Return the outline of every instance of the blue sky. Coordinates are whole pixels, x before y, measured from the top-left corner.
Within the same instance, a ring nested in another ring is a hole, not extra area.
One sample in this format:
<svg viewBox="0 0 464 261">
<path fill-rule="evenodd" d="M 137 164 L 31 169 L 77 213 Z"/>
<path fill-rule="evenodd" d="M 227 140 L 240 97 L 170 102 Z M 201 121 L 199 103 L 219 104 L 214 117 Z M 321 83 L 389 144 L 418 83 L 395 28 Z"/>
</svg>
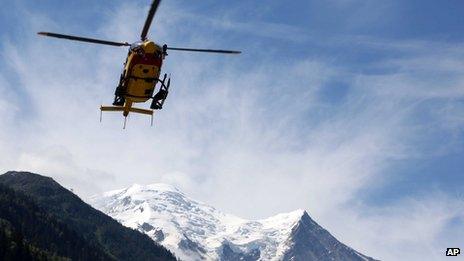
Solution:
<svg viewBox="0 0 464 261">
<path fill-rule="evenodd" d="M 189 194 L 228 212 L 250 218 L 258 218 L 303 207 L 320 223 L 344 242 L 374 257 L 397 260 L 407 248 L 410 259 L 441 258 L 444 246 L 464 244 L 455 231 L 464 231 L 464 35 L 464 1 L 370 1 L 366 0 L 282 1 L 203 1 L 193 4 L 180 1 L 163 1 L 150 32 L 151 39 L 174 46 L 238 49 L 244 53 L 237 57 L 170 52 L 163 69 L 173 75 L 173 88 L 165 109 L 155 116 L 155 128 L 147 128 L 148 119 L 135 116 L 129 120 L 129 128 L 122 132 L 120 115 L 104 115 L 103 125 L 98 122 L 98 105 L 110 102 L 127 51 L 123 49 L 41 38 L 34 34 L 38 31 L 51 31 L 119 41 L 136 41 L 150 1 L 43 1 L 8 1 L 0 11 L 0 89 L 4 95 L 0 100 L 1 123 L 0 136 L 1 170 L 26 169 L 52 176 L 84 197 L 94 193 L 138 183 L 168 182 L 178 186 Z M 339 224 L 339 217 L 351 222 Z"/>
</svg>

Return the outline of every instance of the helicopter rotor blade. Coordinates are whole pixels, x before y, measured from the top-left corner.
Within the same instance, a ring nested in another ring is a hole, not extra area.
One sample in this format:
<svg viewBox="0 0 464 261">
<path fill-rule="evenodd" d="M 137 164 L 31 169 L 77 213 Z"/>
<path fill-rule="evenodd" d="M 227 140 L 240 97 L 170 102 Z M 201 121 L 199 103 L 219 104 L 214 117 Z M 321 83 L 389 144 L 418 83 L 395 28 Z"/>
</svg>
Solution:
<svg viewBox="0 0 464 261">
<path fill-rule="evenodd" d="M 147 17 L 143 28 L 141 34 L 141 40 L 143 41 L 147 39 L 147 35 L 151 24 L 154 16 L 161 1 L 162 0 L 153 0 Z"/>
<path fill-rule="evenodd" d="M 201 49 L 185 48 L 167 47 L 165 48 L 168 50 L 182 51 L 199 52 L 215 53 L 230 54 L 240 54 L 241 52 L 242 51 L 226 50 L 208 49 Z"/>
<path fill-rule="evenodd" d="M 76 36 L 60 34 L 48 32 L 38 32 L 37 34 L 44 36 L 71 40 L 78 41 L 93 43 L 100 44 L 115 46 L 130 46 L 130 44 L 126 42 L 117 42 L 102 40 L 89 38 Z"/>
</svg>

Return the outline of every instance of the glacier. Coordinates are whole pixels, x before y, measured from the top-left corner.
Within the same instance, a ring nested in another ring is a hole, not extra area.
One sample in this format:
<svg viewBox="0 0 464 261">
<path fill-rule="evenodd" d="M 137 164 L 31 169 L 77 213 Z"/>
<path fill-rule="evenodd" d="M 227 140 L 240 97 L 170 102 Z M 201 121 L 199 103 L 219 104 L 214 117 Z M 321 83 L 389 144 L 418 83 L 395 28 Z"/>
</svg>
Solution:
<svg viewBox="0 0 464 261">
<path fill-rule="evenodd" d="M 374 260 L 341 243 L 311 219 L 305 210 L 301 209 L 259 220 L 249 220 L 221 212 L 215 208 L 204 203 L 192 199 L 173 186 L 159 183 L 148 185 L 141 185 L 135 184 L 128 188 L 110 191 L 102 194 L 93 196 L 88 199 L 89 204 L 115 219 L 124 225 L 145 233 L 158 243 L 166 247 L 182 260 Z"/>
</svg>

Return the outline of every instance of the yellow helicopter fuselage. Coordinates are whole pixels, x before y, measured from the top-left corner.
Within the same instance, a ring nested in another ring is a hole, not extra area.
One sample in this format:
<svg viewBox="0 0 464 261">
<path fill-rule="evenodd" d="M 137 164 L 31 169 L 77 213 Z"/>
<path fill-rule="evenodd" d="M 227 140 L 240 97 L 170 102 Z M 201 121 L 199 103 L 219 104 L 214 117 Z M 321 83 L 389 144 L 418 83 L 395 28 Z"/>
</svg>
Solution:
<svg viewBox="0 0 464 261">
<path fill-rule="evenodd" d="M 152 98 L 156 85 L 159 80 L 164 54 L 162 48 L 152 41 L 147 40 L 142 42 L 138 42 L 131 45 L 118 86 L 115 93 L 116 97 L 113 106 L 101 106 L 101 111 L 122 111 L 124 116 L 126 116 L 131 112 L 152 115 L 154 110 L 150 109 L 132 108 L 133 103 L 143 103 Z"/>
<path fill-rule="evenodd" d="M 143 42 L 137 43 L 131 46 L 124 68 L 122 82 L 120 83 L 125 90 L 124 96 L 127 103 L 129 101 L 134 103 L 145 102 L 152 97 L 156 83 L 159 78 L 163 59 L 161 47 L 150 41 L 145 41 Z"/>
</svg>

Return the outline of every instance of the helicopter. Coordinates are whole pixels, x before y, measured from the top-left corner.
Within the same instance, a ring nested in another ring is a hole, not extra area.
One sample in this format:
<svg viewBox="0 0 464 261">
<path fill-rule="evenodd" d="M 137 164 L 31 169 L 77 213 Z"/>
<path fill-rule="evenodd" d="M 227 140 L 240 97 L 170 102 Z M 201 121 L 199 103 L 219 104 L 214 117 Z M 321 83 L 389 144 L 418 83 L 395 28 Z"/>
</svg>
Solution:
<svg viewBox="0 0 464 261">
<path fill-rule="evenodd" d="M 240 54 L 240 51 L 226 50 L 184 48 L 172 47 L 165 44 L 162 46 L 147 38 L 148 32 L 161 0 L 153 0 L 151 5 L 140 36 L 140 40 L 133 43 L 109 41 L 105 40 L 62 34 L 47 32 L 38 32 L 38 35 L 104 45 L 120 47 L 127 46 L 129 47 L 126 61 L 114 94 L 115 96 L 112 106 L 100 106 L 100 122 L 103 112 L 113 111 L 122 113 L 124 117 L 124 129 L 129 112 L 147 115 L 151 115 L 151 124 L 153 124 L 153 116 L 154 110 L 161 110 L 168 95 L 171 81 L 170 77 L 165 73 L 162 79 L 160 77 L 162 64 L 167 55 L 167 50 L 211 53 L 232 54 Z M 145 109 L 133 107 L 133 103 L 145 103 L 151 99 L 152 101 L 149 109 Z M 159 87 L 156 95 L 154 92 L 159 82 Z"/>
</svg>

